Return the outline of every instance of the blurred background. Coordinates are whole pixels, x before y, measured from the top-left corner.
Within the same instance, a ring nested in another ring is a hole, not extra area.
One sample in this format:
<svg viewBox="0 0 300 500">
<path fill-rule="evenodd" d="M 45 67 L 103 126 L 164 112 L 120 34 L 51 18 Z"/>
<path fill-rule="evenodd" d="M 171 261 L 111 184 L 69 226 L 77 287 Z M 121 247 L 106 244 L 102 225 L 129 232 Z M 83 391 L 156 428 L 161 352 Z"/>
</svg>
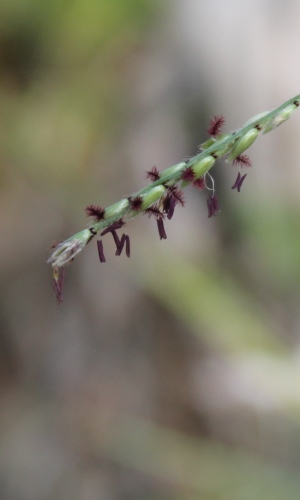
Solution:
<svg viewBox="0 0 300 500">
<path fill-rule="evenodd" d="M 110 235 L 104 239 L 107 262 L 100 265 L 94 240 L 67 270 L 63 303 L 58 308 L 51 285 L 51 268 L 46 263 L 51 245 L 86 227 L 85 207 L 89 204 L 109 205 L 145 186 L 145 172 L 155 165 L 161 170 L 194 154 L 206 137 L 210 116 L 224 114 L 228 132 L 258 113 L 271 109 L 299 93 L 300 3 L 296 0 L 171 0 L 167 1 L 145 0 L 2 0 L 0 6 L 0 494 L 1 500 L 209 500 L 300 499 L 300 264 L 300 172 L 299 113 L 268 135 L 261 136 L 249 152 L 253 165 L 240 192 L 230 190 L 238 170 L 222 161 L 212 169 L 221 210 L 217 217 L 207 219 L 206 193 L 189 188 L 185 189 L 186 208 L 177 208 L 173 220 L 166 223 L 167 241 L 159 241 L 155 221 L 141 216 L 127 224 L 132 246 L 132 258 L 115 257 Z"/>
</svg>

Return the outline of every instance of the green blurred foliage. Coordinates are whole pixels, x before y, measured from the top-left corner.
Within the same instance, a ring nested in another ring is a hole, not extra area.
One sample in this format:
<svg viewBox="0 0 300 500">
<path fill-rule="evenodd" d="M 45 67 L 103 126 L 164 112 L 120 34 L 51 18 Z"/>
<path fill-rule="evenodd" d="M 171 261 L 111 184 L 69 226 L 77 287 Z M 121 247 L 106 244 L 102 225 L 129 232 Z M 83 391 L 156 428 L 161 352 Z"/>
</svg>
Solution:
<svg viewBox="0 0 300 500">
<path fill-rule="evenodd" d="M 3 154 L 24 170 L 24 174 L 33 176 L 41 182 L 59 189 L 71 183 L 74 187 L 82 176 L 96 147 L 108 151 L 112 146 L 111 138 L 120 133 L 119 123 L 126 110 L 125 94 L 131 58 L 134 52 L 139 50 L 139 44 L 154 18 L 156 10 L 156 2 L 127 0 L 112 3 L 108 1 L 71 1 L 37 2 L 33 0 L 2 3 L 0 7 L 1 25 L 1 45 L 0 62 L 2 91 L 0 101 L 2 111 L 1 130 Z"/>
</svg>

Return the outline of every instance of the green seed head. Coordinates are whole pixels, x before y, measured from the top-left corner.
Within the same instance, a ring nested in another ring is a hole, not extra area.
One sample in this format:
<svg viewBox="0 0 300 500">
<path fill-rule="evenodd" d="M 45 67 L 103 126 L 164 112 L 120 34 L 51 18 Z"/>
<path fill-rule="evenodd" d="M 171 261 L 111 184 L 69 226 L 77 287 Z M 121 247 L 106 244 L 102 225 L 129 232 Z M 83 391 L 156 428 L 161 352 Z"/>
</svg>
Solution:
<svg viewBox="0 0 300 500">
<path fill-rule="evenodd" d="M 142 210 L 146 210 L 148 208 L 162 197 L 165 192 L 166 188 L 164 186 L 160 185 L 152 188 L 144 195 L 143 196 L 142 207 L 141 205 Z"/>
<path fill-rule="evenodd" d="M 233 160 L 239 156 L 246 150 L 251 146 L 256 139 L 259 133 L 259 129 L 255 127 L 254 127 L 244 134 L 243 136 L 236 140 L 231 150 L 231 152 L 228 158 L 230 161 Z"/>
<path fill-rule="evenodd" d="M 199 178 L 203 175 L 209 170 L 216 160 L 216 158 L 210 155 L 208 155 L 208 156 L 202 159 L 197 161 L 192 165 L 192 169 L 195 175 L 195 180 Z"/>
<path fill-rule="evenodd" d="M 258 114 L 248 120 L 244 123 L 244 127 L 250 124 L 251 123 L 256 122 L 254 123 L 259 123 L 265 116 L 269 114 L 269 111 L 265 111 Z"/>
<path fill-rule="evenodd" d="M 266 125 L 264 128 L 263 134 L 265 134 L 274 129 L 284 122 L 288 119 L 289 119 L 292 114 L 297 108 L 299 106 L 299 102 L 295 100 L 295 102 L 290 104 L 283 110 L 279 113 L 268 123 Z"/>
<path fill-rule="evenodd" d="M 216 151 L 215 150 L 215 155 L 219 158 L 224 155 L 228 153 L 231 149 L 234 143 L 234 140 L 233 140 L 228 144 L 224 145 L 220 145 Z M 218 140 L 224 141 L 232 137 L 232 134 L 228 134 L 230 133 L 226 134 L 220 134 L 222 135 L 218 136 Z"/>
<path fill-rule="evenodd" d="M 123 199 L 116 203 L 108 207 L 105 211 L 105 218 L 106 220 L 111 218 L 112 217 L 118 218 L 118 216 L 122 217 L 124 214 L 124 210 L 125 210 L 130 207 L 129 206 L 129 202 L 127 198 Z"/>
<path fill-rule="evenodd" d="M 199 145 L 200 149 L 205 150 L 212 146 L 216 141 L 217 140 L 213 137 L 211 137 L 211 138 Z"/>
<path fill-rule="evenodd" d="M 47 262 L 51 264 L 53 268 L 57 268 L 66 266 L 70 262 L 75 258 L 77 254 L 81 252 L 86 245 L 95 234 L 96 233 L 92 233 L 90 229 L 84 229 L 84 230 L 74 235 L 67 240 L 59 243 L 54 247 L 52 252 Z"/>
<path fill-rule="evenodd" d="M 185 162 L 181 162 L 177 164 L 166 169 L 161 173 L 160 177 L 160 181 L 162 182 L 166 182 L 171 179 L 178 173 L 183 172 L 181 171 L 185 168 L 186 164 Z"/>
</svg>

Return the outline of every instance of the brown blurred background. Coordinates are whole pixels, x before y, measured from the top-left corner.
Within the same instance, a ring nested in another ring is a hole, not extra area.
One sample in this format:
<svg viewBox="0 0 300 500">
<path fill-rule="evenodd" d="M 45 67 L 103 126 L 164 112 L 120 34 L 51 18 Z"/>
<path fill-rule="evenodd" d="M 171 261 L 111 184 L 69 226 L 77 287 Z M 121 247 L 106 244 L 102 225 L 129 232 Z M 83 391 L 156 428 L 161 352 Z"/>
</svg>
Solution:
<svg viewBox="0 0 300 500">
<path fill-rule="evenodd" d="M 1 500 L 255 500 L 300 499 L 300 309 L 299 305 L 300 261 L 300 116 L 297 112 L 287 123 L 257 141 L 250 152 L 253 165 L 240 193 L 231 190 L 237 169 L 223 162 L 212 169 L 222 212 L 215 218 L 207 219 L 206 194 L 189 188 L 185 189 L 186 207 L 177 209 L 174 219 L 166 225 L 168 240 L 160 242 L 154 221 L 141 216 L 127 224 L 132 244 L 132 258 L 116 257 L 110 236 L 104 240 L 107 262 L 100 265 L 94 240 L 67 270 L 63 304 L 58 307 L 51 286 L 51 268 L 45 264 L 51 243 L 66 238 L 87 225 L 84 208 L 91 203 L 106 206 L 146 185 L 145 172 L 155 165 L 161 170 L 196 153 L 198 144 L 207 138 L 206 131 L 211 115 L 225 114 L 227 132 L 238 127 L 255 114 L 273 108 L 300 92 L 299 47 L 300 3 L 296 0 L 225 0 L 97 0 L 1 0 L 0 9 L 0 496 Z"/>
</svg>

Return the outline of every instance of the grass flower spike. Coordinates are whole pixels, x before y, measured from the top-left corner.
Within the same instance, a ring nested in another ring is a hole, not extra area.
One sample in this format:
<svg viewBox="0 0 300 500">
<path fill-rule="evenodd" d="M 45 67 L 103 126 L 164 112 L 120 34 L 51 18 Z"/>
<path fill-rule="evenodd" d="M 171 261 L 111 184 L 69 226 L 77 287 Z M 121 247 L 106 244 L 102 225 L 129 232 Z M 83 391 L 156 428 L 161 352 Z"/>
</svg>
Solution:
<svg viewBox="0 0 300 500">
<path fill-rule="evenodd" d="M 215 184 L 210 171 L 218 159 L 222 157 L 238 168 L 251 167 L 251 159 L 243 153 L 250 147 L 260 134 L 269 132 L 287 120 L 300 105 L 300 94 L 270 112 L 263 112 L 249 120 L 240 128 L 230 133 L 221 133 L 225 120 L 223 116 L 216 116 L 211 120 L 208 130 L 209 138 L 199 145 L 199 153 L 187 161 L 183 161 L 160 172 L 155 166 L 148 171 L 146 177 L 150 180 L 150 184 L 139 191 L 106 208 L 95 205 L 89 205 L 86 209 L 86 214 L 92 221 L 88 228 L 53 246 L 48 262 L 53 267 L 53 280 L 52 284 L 57 298 L 57 302 L 61 303 L 63 299 L 63 288 L 65 269 L 93 238 L 99 233 L 101 237 L 111 234 L 116 246 L 115 256 L 120 256 L 124 249 L 128 258 L 131 252 L 129 235 L 123 233 L 120 237 L 117 232 L 132 218 L 140 214 L 145 214 L 156 220 L 160 240 L 167 238 L 164 222 L 165 218 L 172 220 L 177 205 L 184 206 L 184 201 L 182 189 L 188 185 L 193 186 L 202 190 L 206 189 L 210 191 L 207 200 L 208 218 L 216 216 L 220 211 L 215 189 Z M 242 175 L 238 172 L 236 180 L 231 188 L 239 192 L 247 174 Z M 106 262 L 103 241 L 99 238 L 97 246 L 100 263 Z M 209 186 L 205 182 L 209 178 Z"/>
</svg>

